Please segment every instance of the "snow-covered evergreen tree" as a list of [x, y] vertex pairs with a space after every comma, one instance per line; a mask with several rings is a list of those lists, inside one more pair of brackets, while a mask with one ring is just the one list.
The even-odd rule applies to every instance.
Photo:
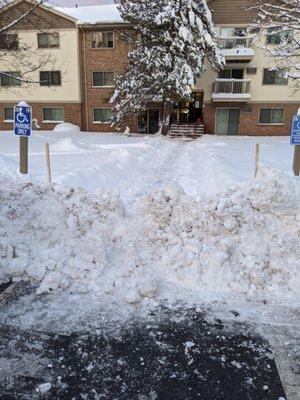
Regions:
[[164, 131], [168, 124], [173, 103], [181, 99], [190, 99], [191, 89], [197, 78], [205, 69], [204, 64], [206, 60], [214, 69], [218, 70], [224, 66], [224, 59], [216, 43], [211, 13], [205, 0], [124, 0], [119, 3], [119, 8], [124, 21], [130, 24], [131, 30], [126, 37], [132, 47], [129, 57], [128, 67], [126, 73], [118, 79], [115, 92], [110, 103], [116, 103], [114, 123], [121, 124], [124, 119], [145, 109], [148, 103], [160, 103], [164, 111], [161, 120], [161, 131]]
[[254, 26], [259, 28], [262, 35], [270, 38], [268, 43], [263, 47], [273, 63], [272, 68], [276, 68], [283, 71], [284, 76], [293, 80], [298, 85], [300, 85], [300, 0], [252, 0], [252, 6], [248, 9], [253, 13]]

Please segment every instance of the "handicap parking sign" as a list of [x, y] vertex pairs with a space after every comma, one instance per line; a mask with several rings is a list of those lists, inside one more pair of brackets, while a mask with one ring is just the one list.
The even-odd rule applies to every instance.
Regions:
[[293, 117], [293, 121], [291, 135], [291, 144], [294, 145], [300, 145], [300, 115]]
[[14, 107], [14, 133], [19, 136], [27, 136], [27, 137], [31, 135], [32, 125], [32, 108], [29, 106], [20, 106], [18, 105]]

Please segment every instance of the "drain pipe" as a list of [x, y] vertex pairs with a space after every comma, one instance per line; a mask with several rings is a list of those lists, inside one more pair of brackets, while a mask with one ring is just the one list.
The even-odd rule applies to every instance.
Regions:
[[87, 81], [87, 77], [86, 58], [86, 39], [85, 32], [83, 28], [84, 27], [80, 27], [81, 30], [83, 35], [83, 55], [84, 61], [83, 59], [84, 75], [84, 86], [85, 100], [86, 124], [86, 132], [89, 132], [89, 123], [88, 104], [88, 96]]

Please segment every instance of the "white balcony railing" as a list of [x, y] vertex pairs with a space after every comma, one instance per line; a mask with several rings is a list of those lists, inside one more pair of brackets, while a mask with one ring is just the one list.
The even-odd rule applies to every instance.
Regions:
[[213, 89], [213, 93], [216, 94], [245, 94], [250, 93], [250, 84], [251, 80], [249, 79], [220, 79], [218, 77], [215, 81]]
[[231, 49], [240, 48], [238, 47], [250, 48], [252, 44], [252, 38], [250, 37], [219, 37], [218, 40], [218, 44], [221, 49]]
[[250, 84], [251, 80], [241, 79], [216, 79], [213, 84], [213, 88], [212, 99], [215, 101], [224, 101], [228, 100], [239, 101], [246, 101], [251, 99], [250, 88]]

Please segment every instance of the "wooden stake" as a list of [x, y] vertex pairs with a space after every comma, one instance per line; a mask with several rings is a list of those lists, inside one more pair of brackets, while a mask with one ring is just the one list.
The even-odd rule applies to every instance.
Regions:
[[47, 171], [48, 177], [48, 182], [51, 183], [51, 169], [50, 156], [49, 143], [45, 143], [46, 160]]
[[20, 153], [20, 157], [19, 161], [20, 165], [20, 173], [24, 174], [28, 174], [28, 137], [22, 136], [20, 136], [20, 145], [19, 149]]
[[260, 155], [260, 145], [258, 144], [256, 144], [255, 161], [255, 178], [257, 175], [259, 167]]

